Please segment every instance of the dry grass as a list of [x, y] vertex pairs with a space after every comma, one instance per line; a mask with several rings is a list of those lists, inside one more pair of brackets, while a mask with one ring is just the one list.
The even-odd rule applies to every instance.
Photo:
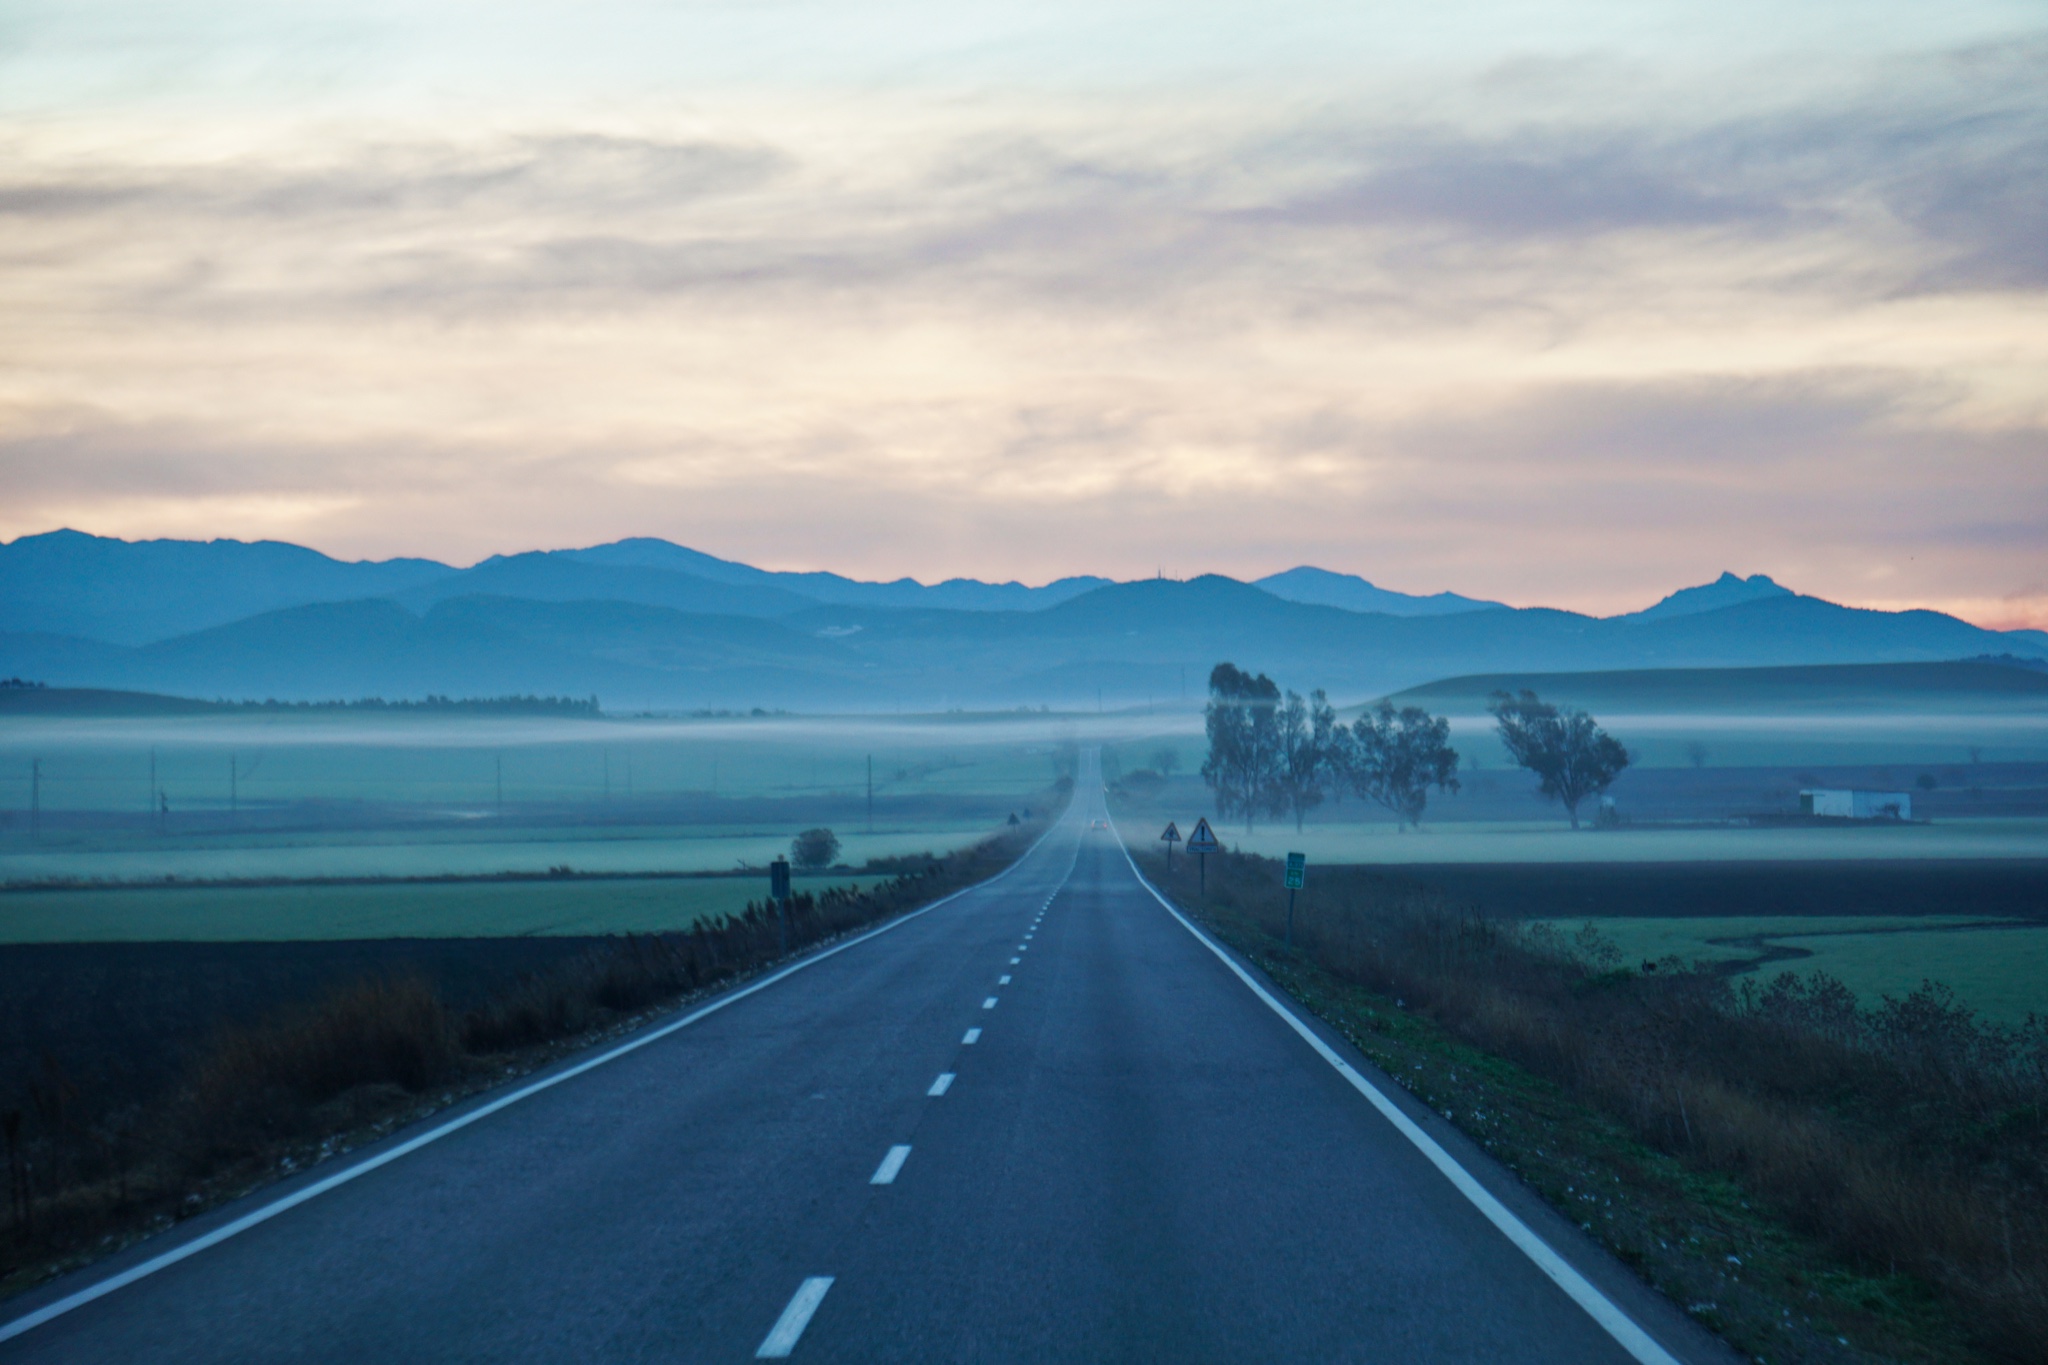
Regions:
[[[1437, 893], [1362, 869], [1326, 869], [1294, 922], [1295, 949], [1333, 977], [1406, 1002], [1464, 1041], [1542, 1077], [1697, 1169], [1728, 1174], [1786, 1223], [1852, 1265], [1876, 1274], [1908, 1272], [1956, 1304], [1985, 1349], [2015, 1361], [2048, 1362], [2048, 1020], [2013, 1029], [1982, 1023], [1937, 985], [1866, 1012], [1835, 982], [1784, 976], [1762, 988], [1732, 989], [1726, 979], [1671, 962], [1627, 965], [1592, 931], [1570, 938], [1464, 912]], [[1278, 940], [1287, 911], [1276, 864], [1253, 857], [1211, 857], [1206, 911]], [[1172, 890], [1193, 900], [1193, 879], [1176, 877]]]

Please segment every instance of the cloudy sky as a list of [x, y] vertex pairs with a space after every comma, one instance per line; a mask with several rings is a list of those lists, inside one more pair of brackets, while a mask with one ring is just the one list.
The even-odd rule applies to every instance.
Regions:
[[110, 535], [288, 538], [348, 557], [424, 554], [448, 560], [654, 534], [762, 565], [892, 577], [1261, 574], [1308, 561], [1396, 586], [1613, 612], [1731, 568], [1860, 605], [1935, 605], [1989, 625], [2048, 624], [2048, 5], [1969, 0], [1406, 4], [1075, 0], [434, 3], [430, 0], [0, 0], [0, 539], [66, 525]]

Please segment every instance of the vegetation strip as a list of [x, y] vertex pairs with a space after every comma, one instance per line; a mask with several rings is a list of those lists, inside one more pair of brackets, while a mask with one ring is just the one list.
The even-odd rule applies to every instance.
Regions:
[[[42, 1132], [25, 1133], [21, 1110], [4, 1112], [10, 1199], [5, 1285], [18, 1291], [295, 1170], [339, 1154], [485, 1088], [600, 1039], [644, 1027], [661, 1003], [724, 988], [787, 957], [769, 907], [749, 905], [745, 913], [677, 935], [627, 939], [566, 969], [529, 979], [508, 995], [457, 1020], [422, 978], [391, 978], [361, 983], [302, 1011], [224, 1035], [165, 1106], [148, 1116], [155, 1130], [142, 1161], [44, 1106]], [[526, 1097], [637, 1049], [800, 970], [1005, 874], [1048, 833], [1056, 812], [1044, 822], [1014, 826], [872, 893], [793, 896], [787, 934], [798, 953], [841, 940], [655, 1030], [511, 1093], [155, 1259], [1, 1327], [0, 1341], [161, 1268]], [[419, 1097], [446, 1086], [438, 1104]]]

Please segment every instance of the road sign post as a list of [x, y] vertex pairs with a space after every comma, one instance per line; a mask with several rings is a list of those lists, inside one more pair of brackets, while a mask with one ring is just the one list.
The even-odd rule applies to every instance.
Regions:
[[790, 890], [790, 865], [786, 859], [779, 857], [770, 863], [771, 899], [775, 901], [777, 910], [779, 944], [781, 953], [786, 954], [788, 950], [788, 926]]
[[1305, 883], [1305, 853], [1289, 852], [1286, 856], [1285, 884], [1289, 892], [1286, 932], [1286, 944], [1291, 947], [1296, 893]]
[[1198, 857], [1200, 895], [1206, 896], [1206, 854], [1219, 851], [1220, 846], [1209, 826], [1206, 817], [1201, 817], [1186, 842], [1187, 851], [1195, 853]]
[[1175, 822], [1170, 822], [1160, 838], [1166, 845], [1166, 858], [1168, 874], [1171, 874], [1174, 844], [1182, 841]]

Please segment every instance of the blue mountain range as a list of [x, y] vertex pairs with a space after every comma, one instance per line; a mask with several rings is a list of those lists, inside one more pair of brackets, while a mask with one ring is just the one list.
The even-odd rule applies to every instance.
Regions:
[[828, 573], [769, 572], [656, 539], [494, 557], [464, 569], [423, 559], [347, 562], [281, 542], [124, 541], [62, 530], [0, 545], [0, 673], [52, 683], [241, 698], [595, 693], [615, 708], [751, 707], [849, 709], [1124, 704], [1198, 697], [1213, 663], [1225, 658], [1353, 700], [1460, 673], [1929, 660], [2003, 654], [2048, 658], [2048, 633], [1986, 630], [1938, 612], [1867, 612], [1800, 595], [1759, 574], [1680, 590], [1645, 610], [1607, 619], [1440, 594], [1411, 596], [1307, 565], [1248, 584], [1216, 575], [1181, 581], [1071, 577], [1040, 586], [971, 580], [867, 582]]

